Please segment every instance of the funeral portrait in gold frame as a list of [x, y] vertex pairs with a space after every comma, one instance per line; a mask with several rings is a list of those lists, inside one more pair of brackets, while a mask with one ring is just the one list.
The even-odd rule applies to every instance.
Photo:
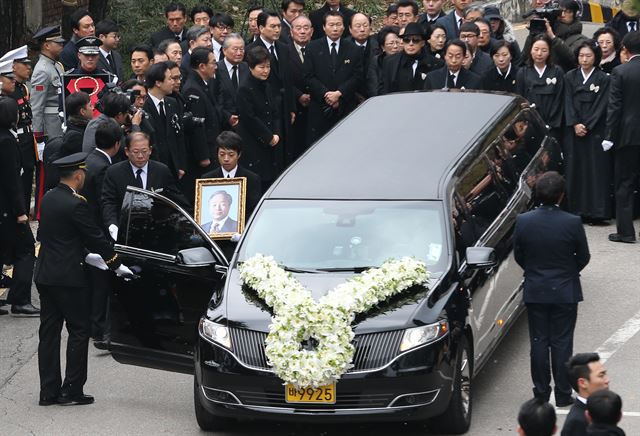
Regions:
[[201, 179], [196, 179], [195, 218], [196, 222], [214, 239], [230, 239], [235, 233], [242, 233], [245, 224], [246, 178], [242, 177], [237, 178]]

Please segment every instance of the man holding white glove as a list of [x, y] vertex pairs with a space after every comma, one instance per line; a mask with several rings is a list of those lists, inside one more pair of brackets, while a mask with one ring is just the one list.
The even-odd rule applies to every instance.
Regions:
[[[134, 275], [130, 269], [122, 265], [113, 249], [113, 242], [103, 233], [89, 209], [86, 199], [78, 193], [84, 185], [86, 153], [77, 153], [54, 161], [60, 175], [60, 184], [44, 196], [41, 205], [41, 217], [38, 235], [41, 245], [35, 271], [34, 281], [40, 294], [41, 310], [38, 355], [40, 379], [40, 405], [45, 406], [54, 404], [77, 405], [94, 403], [94, 397], [84, 394], [83, 389], [87, 376], [87, 356], [90, 331], [91, 298], [84, 267], [87, 249], [92, 253], [88, 260], [96, 261], [99, 256], [106, 267], [116, 272], [118, 276]], [[62, 326], [66, 323], [68, 333], [66, 374], [63, 382], [60, 367], [60, 342]]]
[[609, 235], [609, 240], [615, 242], [634, 243], [636, 239], [635, 230], [633, 224], [634, 194], [637, 179], [640, 173], [640, 32], [629, 32], [622, 40], [622, 51], [626, 51], [628, 62], [613, 69], [611, 76], [611, 89], [607, 115], [606, 138], [602, 143], [602, 147], [606, 151], [612, 148], [615, 143], [614, 156], [614, 173], [617, 232]]

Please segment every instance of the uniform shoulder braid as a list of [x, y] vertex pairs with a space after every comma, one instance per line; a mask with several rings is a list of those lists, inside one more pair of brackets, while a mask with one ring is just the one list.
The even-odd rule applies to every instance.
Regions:
[[73, 195], [75, 197], [79, 199], [84, 202], [87, 202], [87, 200], [84, 196], [74, 192]]

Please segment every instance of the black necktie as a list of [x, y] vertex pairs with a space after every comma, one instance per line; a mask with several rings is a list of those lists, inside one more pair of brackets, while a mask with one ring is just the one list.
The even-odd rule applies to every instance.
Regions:
[[106, 58], [113, 72], [114, 70], [115, 72], [115, 67], [112, 55], [113, 54], [109, 53]]
[[175, 34], [175, 37], [176, 41], [181, 42], [182, 38], [181, 40], [181, 34]]
[[331, 51], [330, 53], [333, 66], [334, 71], [337, 67], [338, 59], [338, 55], [336, 47], [336, 42], [332, 42], [331, 45]]
[[302, 59], [301, 59], [304, 64], [305, 54], [305, 47], [301, 47], [300, 50], [302, 55]]
[[159, 103], [159, 114], [162, 121], [166, 124], [166, 115], [164, 107], [164, 103], [165, 102], [161, 101]]
[[269, 49], [271, 56], [272, 59], [272, 63], [274, 67], [277, 67], [278, 63], [278, 59], [276, 54], [275, 45], [276, 44], [272, 44]]
[[234, 89], [237, 90], [238, 88], [238, 80], [237, 71], [238, 67], [234, 65], [232, 68], [233, 72], [231, 78]]
[[630, 30], [630, 32], [632, 32], [636, 30], [636, 23], [635, 21], [632, 21], [628, 22]]
[[140, 168], [139, 167], [136, 171], [136, 183], [138, 188], [144, 189], [144, 187], [141, 175], [141, 173], [144, 171]]
[[456, 76], [453, 74], [449, 74], [449, 78], [450, 86], [448, 87], [453, 88], [457, 85], [456, 84], [455, 82]]

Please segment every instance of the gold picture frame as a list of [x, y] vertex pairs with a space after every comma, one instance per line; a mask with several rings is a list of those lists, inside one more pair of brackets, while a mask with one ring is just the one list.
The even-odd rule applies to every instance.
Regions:
[[[210, 237], [217, 240], [230, 239], [233, 235], [244, 232], [246, 203], [246, 177], [237, 177], [233, 178], [218, 178], [196, 179], [195, 206], [195, 220]], [[219, 231], [213, 231], [217, 223]], [[230, 201], [225, 210], [225, 203]], [[221, 217], [222, 212], [226, 215]]]

